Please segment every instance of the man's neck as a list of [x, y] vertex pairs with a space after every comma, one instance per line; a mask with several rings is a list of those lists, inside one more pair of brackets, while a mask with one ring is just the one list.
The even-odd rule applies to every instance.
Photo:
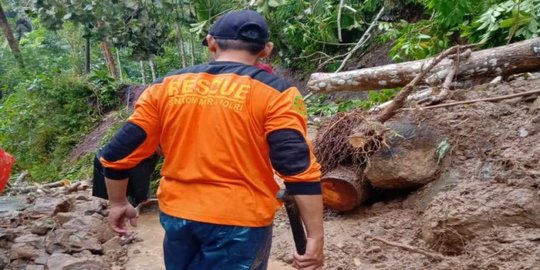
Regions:
[[249, 53], [250, 52], [235, 50], [225, 50], [227, 51], [223, 51], [216, 53], [216, 56], [215, 61], [220, 62], [227, 61], [240, 63], [248, 65], [254, 65], [257, 61], [257, 56], [255, 56]]

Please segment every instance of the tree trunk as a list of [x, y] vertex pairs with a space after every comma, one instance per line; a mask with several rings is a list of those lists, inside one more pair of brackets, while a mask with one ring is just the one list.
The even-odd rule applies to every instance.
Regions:
[[180, 56], [181, 66], [183, 68], [187, 67], [186, 66], [186, 62], [184, 40], [182, 31], [181, 26], [177, 26], [178, 42], [178, 48]]
[[141, 60], [140, 63], [140, 67], [142, 82], [143, 85], [146, 85], [147, 84], [146, 79], [146, 75], [145, 70], [144, 61]]
[[0, 26], [2, 29], [11, 50], [21, 70], [24, 70], [24, 63], [21, 52], [20, 51], [19, 46], [14, 36], [3, 9], [0, 3]]
[[[117, 69], [112, 51], [110, 46], [108, 42], [104, 38], [101, 42], [101, 47], [103, 51], [104, 57], [111, 77], [118, 79], [118, 74]], [[98, 21], [97, 23], [97, 27], [100, 28], [104, 25], [103, 21]]]
[[85, 38], [85, 74], [89, 74], [91, 70], [91, 48], [90, 37], [88, 36], [86, 37]]
[[359, 177], [353, 168], [341, 166], [327, 173], [321, 177], [321, 182], [323, 190], [323, 200], [325, 205], [329, 208], [341, 211], [349, 211], [367, 200], [369, 195], [369, 185], [366, 180], [362, 179], [364, 177]]
[[119, 73], [120, 82], [123, 82], [123, 77], [122, 66], [120, 57], [119, 50], [120, 49], [116, 48], [116, 54], [118, 66], [118, 75]]
[[[456, 73], [456, 80], [484, 82], [500, 75], [505, 76], [513, 74], [540, 70], [540, 38], [536, 38], [504, 46], [473, 52], [468, 59], [462, 61]], [[415, 61], [337, 73], [316, 73], [312, 74], [307, 86], [310, 91], [319, 92], [352, 91], [362, 91], [402, 87], [415, 78], [434, 58]], [[453, 60], [445, 59], [431, 71], [431, 75], [421, 82], [429, 85], [441, 83], [452, 69]]]
[[194, 37], [193, 33], [190, 33], [190, 41], [191, 45], [190, 43], [191, 51], [190, 50], [191, 57], [191, 64], [192, 66], [195, 65], [195, 46]]
[[[191, 64], [192, 66], [195, 65], [195, 45], [194, 38], [195, 40], [194, 34], [190, 32], [191, 54]], [[189, 6], [190, 12], [193, 8], [191, 1], [189, 2]]]
[[104, 57], [106, 61], [110, 76], [116, 79], [118, 78], [118, 75], [116, 66], [114, 58], [109, 44], [107, 41], [103, 40], [102, 42], [101, 40], [101, 47], [103, 51]]
[[150, 69], [151, 71], [152, 81], [155, 81], [157, 77], [156, 72], [156, 68], [155, 63], [153, 58], [152, 56], [148, 62], [149, 62]]
[[[176, 24], [176, 28], [178, 37], [178, 48], [180, 56], [181, 65], [182, 69], [186, 67], [186, 52], [185, 48], [184, 37], [182, 31], [182, 25], [181, 20], [184, 16], [184, 13], [182, 0], [179, 0], [177, 5], [175, 5], [176, 18], [179, 22], [180, 23]], [[181, 11], [181, 13], [178, 12], [178, 7], [180, 7]]]

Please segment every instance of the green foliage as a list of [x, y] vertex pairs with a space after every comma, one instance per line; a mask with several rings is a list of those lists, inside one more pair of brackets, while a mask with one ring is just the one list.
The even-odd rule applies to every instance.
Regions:
[[342, 59], [338, 57], [332, 60], [332, 55], [341, 54], [351, 47], [352, 43], [356, 42], [367, 28], [371, 19], [382, 5], [382, 1], [373, 0], [355, 1], [345, 1], [346, 6], [341, 11], [341, 29], [343, 40], [338, 41], [338, 14], [339, 0], [297, 1], [268, 1], [258, 1], [259, 9], [265, 14], [270, 26], [271, 34], [271, 40], [276, 44], [276, 62], [284, 66], [303, 71], [318, 69], [334, 70]]
[[383, 42], [395, 41], [391, 54], [394, 59], [403, 60], [421, 59], [438, 53], [453, 44], [466, 42], [483, 44], [488, 47], [502, 45], [510, 42], [528, 39], [540, 36], [540, 0], [422, 0], [426, 7], [424, 19], [413, 23], [402, 21], [395, 23], [384, 23], [379, 26], [385, 33], [378, 39]]
[[[70, 180], [87, 179], [91, 178], [93, 174], [93, 160], [96, 152], [89, 152], [83, 156], [78, 159], [74, 164], [63, 162], [62, 171], [58, 174], [63, 178], [65, 178]], [[99, 147], [104, 146], [117, 132], [123, 125], [129, 116], [131, 112], [124, 108], [112, 113], [115, 114], [112, 116], [115, 120], [114, 124], [108, 128], [107, 132], [101, 139], [99, 143]]]
[[33, 80], [21, 83], [13, 93], [6, 97], [0, 107], [0, 114], [4, 117], [0, 125], [0, 144], [17, 158], [17, 167], [28, 169], [34, 179], [42, 181], [55, 179], [61, 170], [61, 165], [69, 151], [94, 124], [98, 120], [96, 108], [93, 104], [98, 99], [94, 94], [93, 86], [85, 82], [80, 78], [63, 76], [55, 77], [40, 75]]
[[156, 194], [160, 183], [161, 177], [161, 172], [164, 160], [162, 157], [157, 164], [155, 169], [152, 175], [151, 174], [151, 179], [150, 186], [151, 194]]
[[394, 41], [394, 45], [390, 51], [390, 56], [395, 60], [422, 59], [435, 54], [446, 48], [451, 44], [450, 37], [454, 32], [450, 32], [445, 34], [441, 34], [433, 30], [435, 26], [438, 27], [434, 22], [425, 20], [414, 24], [410, 24], [405, 21], [402, 21], [398, 24], [394, 24], [395, 28], [390, 24], [381, 24], [380, 29], [386, 32], [379, 38], [383, 43], [391, 41]]
[[487, 1], [469, 0], [426, 0], [426, 7], [433, 12], [434, 12], [433, 16], [435, 17], [438, 24], [445, 28], [450, 29], [462, 23], [465, 17], [473, 13], [479, 4], [481, 5]]
[[159, 19], [160, 11], [163, 7], [160, 2], [152, 1], [148, 4], [134, 0], [126, 0], [122, 1], [108, 0], [97, 1], [91, 0], [72, 1], [68, 0], [35, 0], [34, 5], [34, 10], [39, 16], [42, 23], [49, 29], [58, 30], [62, 29], [66, 20], [85, 27], [84, 36], [90, 36], [98, 40], [108, 40], [118, 47], [127, 47], [132, 51], [131, 56], [136, 60], [147, 59], [152, 55], [157, 55], [163, 52], [162, 45], [168, 32], [168, 25]]
[[486, 43], [490, 46], [498, 45], [515, 40], [521, 40], [533, 38], [540, 36], [540, 0], [507, 0], [492, 6], [480, 15], [471, 26], [465, 28], [463, 35], [470, 38], [474, 42]]
[[117, 106], [120, 102], [120, 98], [117, 91], [119, 85], [109, 74], [106, 70], [93, 70], [88, 77], [88, 81], [93, 84], [94, 87], [92, 87], [93, 93], [95, 100], [95, 105], [98, 111], [102, 116], [102, 114], [111, 110]]
[[63, 163], [61, 170], [59, 174], [62, 178], [70, 180], [74, 180], [91, 179], [93, 175], [93, 161], [95, 154], [94, 152], [90, 152], [85, 155], [78, 160], [75, 164]]
[[380, 91], [370, 91], [366, 99], [350, 99], [333, 101], [326, 95], [321, 95], [309, 97], [306, 101], [308, 109], [308, 114], [311, 116], [332, 116], [339, 112], [344, 112], [353, 110], [358, 108], [365, 109], [369, 109], [392, 99], [398, 91], [398, 89], [384, 89]]

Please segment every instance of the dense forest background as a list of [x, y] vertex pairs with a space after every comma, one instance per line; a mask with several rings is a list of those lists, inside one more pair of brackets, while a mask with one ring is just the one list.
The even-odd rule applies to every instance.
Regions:
[[[3, 32], [0, 38], [0, 145], [17, 158], [17, 170], [27, 170], [35, 181], [51, 181], [64, 178], [73, 179], [89, 175], [92, 155], [88, 155], [73, 164], [66, 163], [69, 151], [111, 111], [121, 118], [129, 114], [122, 101], [124, 85], [147, 84], [172, 70], [207, 61], [209, 57], [201, 42], [214, 20], [225, 12], [236, 9], [253, 8], [264, 14], [270, 23], [271, 37], [277, 48], [269, 62], [302, 78], [317, 70], [330, 72], [356, 67], [344, 64], [344, 59], [353, 63], [375, 47], [389, 46], [388, 58], [396, 62], [420, 59], [436, 54], [455, 44], [480, 43], [482, 47], [491, 47], [540, 36], [540, 0], [287, 0], [215, 1], [201, 0], [0, 0], [0, 22]], [[337, 102], [322, 96], [311, 96], [308, 101], [311, 115], [327, 115], [357, 107], [368, 107], [391, 98], [396, 90], [385, 90], [371, 94], [367, 100]]]

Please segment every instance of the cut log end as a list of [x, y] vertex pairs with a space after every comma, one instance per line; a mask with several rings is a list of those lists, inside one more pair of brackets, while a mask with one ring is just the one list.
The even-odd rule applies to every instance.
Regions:
[[323, 192], [323, 199], [324, 203], [328, 208], [340, 211], [350, 211], [360, 204], [366, 201], [368, 194], [368, 186], [357, 175], [353, 169], [345, 167], [339, 167], [334, 170], [324, 175], [321, 180]]
[[325, 205], [329, 208], [340, 211], [348, 211], [352, 209], [357, 206], [358, 195], [354, 188], [350, 184], [345, 181], [340, 180], [336, 179], [326, 179], [322, 180], [323, 196], [323, 200]]
[[368, 137], [363, 135], [364, 134], [357, 134], [359, 133], [349, 136], [349, 143], [355, 148], [364, 148], [367, 144], [369, 141]]

